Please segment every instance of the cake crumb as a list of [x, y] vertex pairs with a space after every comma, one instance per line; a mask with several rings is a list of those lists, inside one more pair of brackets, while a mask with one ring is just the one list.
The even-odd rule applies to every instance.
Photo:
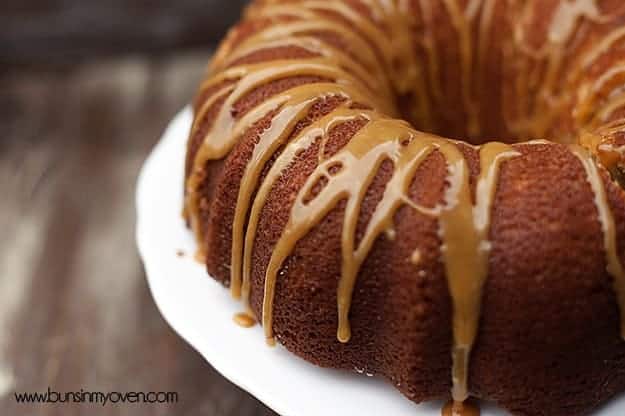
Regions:
[[184, 250], [180, 249], [179, 248], [176, 252], [176, 256], [180, 258], [185, 257], [186, 254]]

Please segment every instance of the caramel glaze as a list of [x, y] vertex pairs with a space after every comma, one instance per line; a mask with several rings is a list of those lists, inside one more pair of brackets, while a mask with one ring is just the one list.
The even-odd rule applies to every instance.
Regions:
[[586, 131], [581, 133], [579, 141], [580, 145], [593, 154], [600, 163], [609, 171], [613, 178], [620, 182], [623, 187], [625, 187], [625, 182], [623, 182], [623, 174], [625, 174], [625, 134], [617, 135], [625, 130], [625, 125], [622, 120], [617, 122], [608, 124], [592, 132]]
[[255, 317], [252, 314], [248, 313], [239, 313], [235, 315], [234, 315], [233, 319], [236, 324], [244, 328], [250, 328], [256, 325], [257, 322]]
[[[197, 107], [191, 137], [205, 130], [186, 180], [185, 215], [196, 236], [201, 257], [205, 253], [201, 191], [207, 162], [224, 158], [247, 129], [271, 113], [271, 126], [261, 133], [241, 180], [232, 232], [230, 287], [234, 297], [249, 301], [252, 252], [261, 210], [274, 183], [302, 150], [321, 138], [317, 167], [294, 198], [288, 223], [278, 241], [266, 270], [261, 322], [268, 342], [273, 343], [272, 319], [276, 280], [295, 245], [341, 201], [346, 201], [341, 240], [342, 269], [337, 291], [338, 341], [347, 343], [351, 336], [349, 317], [352, 295], [360, 268], [379, 235], [394, 236], [393, 216], [404, 205], [438, 220], [442, 256], [453, 306], [452, 396], [456, 404], [447, 406], [444, 414], [479, 415], [473, 406], [461, 404], [469, 396], [468, 367], [479, 324], [482, 289], [488, 275], [491, 211], [501, 166], [520, 155], [513, 146], [493, 141], [479, 147], [479, 170], [473, 195], [467, 163], [456, 142], [412, 129], [408, 123], [393, 118], [399, 114], [395, 96], [411, 95], [412, 121], [421, 129], [434, 130], [436, 107], [445, 98], [441, 78], [442, 57], [434, 35], [433, 0], [417, 1], [422, 25], [424, 56], [415, 55], [414, 36], [415, 14], [405, 1], [363, 1], [371, 15], [363, 14], [345, 2], [308, 0], [278, 5], [271, 1], [258, 1], [248, 8], [247, 19], [285, 19], [281, 24], [263, 27], [237, 43], [225, 42], [210, 67], [210, 76], [200, 89], [200, 94], [211, 91]], [[614, 218], [604, 189], [606, 177], [597, 161], [603, 162], [613, 175], [623, 164], [624, 147], [610, 146], [609, 137], [624, 130], [622, 124], [604, 128], [613, 115], [625, 107], [625, 59], [588, 78], [588, 70], [601, 66], [602, 58], [625, 39], [625, 29], [612, 24], [617, 14], [604, 13], [595, 0], [562, 0], [554, 8], [541, 45], [528, 35], [538, 7], [534, 2], [506, 2], [494, 0], [440, 0], [458, 40], [460, 97], [466, 116], [466, 135], [480, 137], [487, 104], [475, 97], [489, 82], [485, 77], [495, 12], [503, 9], [510, 27], [500, 54], [517, 59], [503, 59], [504, 71], [510, 80], [503, 85], [504, 102], [499, 116], [506, 121], [505, 137], [543, 137], [550, 131], [560, 131], [559, 142], [579, 141], [583, 146], [571, 145], [570, 151], [579, 158], [595, 196], [598, 219], [603, 230], [607, 269], [612, 277], [625, 323], [625, 271], [618, 254]], [[415, 173], [423, 161], [435, 151], [444, 156], [448, 167], [445, 199], [433, 209], [416, 204], [405, 195]], [[363, 199], [383, 161], [392, 161], [393, 173], [358, 245], [356, 228]], [[235, 104], [266, 83], [301, 75], [318, 77], [322, 82], [300, 85], [266, 98], [243, 115], [235, 113]], [[333, 127], [354, 119], [367, 121], [342, 150], [327, 159], [323, 155], [324, 141]], [[342, 104], [292, 137], [292, 130], [321, 98], [341, 96]], [[307, 52], [307, 58], [268, 60], [260, 63], [238, 64], [254, 53], [286, 46]], [[591, 42], [582, 37], [592, 26], [601, 28]], [[205, 131], [208, 115], [221, 99], [223, 103]], [[563, 113], [569, 114], [569, 128], [556, 127]], [[261, 173], [271, 158], [277, 155], [262, 182]], [[234, 319], [245, 326], [251, 322], [248, 315]], [[350, 50], [342, 50], [331, 38], [339, 38]], [[418, 251], [408, 261], [419, 263]], [[329, 12], [340, 18], [327, 18]]]
[[477, 404], [476, 404], [470, 400], [463, 402], [451, 401], [446, 404], [443, 408], [442, 412], [442, 416], [480, 416], [480, 409]]

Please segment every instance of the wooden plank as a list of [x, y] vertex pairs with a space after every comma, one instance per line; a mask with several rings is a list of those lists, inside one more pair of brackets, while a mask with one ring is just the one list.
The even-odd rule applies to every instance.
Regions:
[[124, 52], [141, 51], [164, 52], [186, 47], [212, 48], [223, 36], [227, 30], [238, 18], [246, 0], [156, 0], [147, 2], [120, 0], [64, 0], [46, 0], [26, 2], [19, 0], [4, 0], [1, 7], [0, 20], [0, 63], [45, 63]]
[[[134, 240], [134, 197], [136, 176], [144, 159], [173, 115], [190, 99], [207, 63], [207, 55], [192, 54], [146, 60], [139, 57], [95, 61], [54, 71], [11, 71], [0, 74], [0, 183], [0, 275], [0, 414], [57, 415], [274, 415], [271, 411], [219, 375], [163, 321], [150, 295]], [[44, 391], [48, 386], [58, 391], [178, 391], [180, 403], [168, 405], [22, 405], [15, 402], [13, 391]]]

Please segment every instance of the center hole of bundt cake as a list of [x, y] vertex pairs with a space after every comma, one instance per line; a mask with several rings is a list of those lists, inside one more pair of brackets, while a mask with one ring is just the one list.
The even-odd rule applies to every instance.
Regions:
[[[445, 80], [436, 95], [429, 91], [424, 95], [420, 95], [417, 88], [409, 87], [410, 92], [399, 93], [391, 90], [374, 97], [378, 101], [392, 99], [397, 112], [388, 116], [399, 117], [407, 121], [417, 130], [471, 143], [478, 144], [493, 140], [511, 142], [534, 137], [522, 136], [513, 133], [507, 124], [502, 112], [502, 79], [488, 79], [486, 83], [487, 87], [478, 91], [471, 85], [473, 105], [468, 105], [466, 86], [462, 84], [460, 68], [452, 63], [445, 66]], [[252, 108], [270, 97], [303, 84], [326, 83], [334, 83], [338, 80], [312, 71], [313, 75], [308, 75], [305, 70], [303, 73], [274, 79], [255, 88], [236, 104], [237, 117], [241, 117]], [[288, 60], [298, 60], [317, 59], [319, 55], [300, 46], [289, 45], [262, 48], [246, 54], [230, 63], [231, 67], [246, 65], [265, 64], [269, 66], [276, 62], [288, 62]], [[323, 33], [315, 33], [314, 37], [320, 37], [326, 42], [340, 44], [340, 40]], [[369, 108], [372, 103], [355, 101], [355, 107]], [[357, 56], [347, 50], [347, 54], [358, 62]], [[365, 84], [359, 75], [355, 75], [356, 80]]]
[[[534, 139], [542, 139], [558, 142], [571, 142], [569, 132], [563, 132], [546, 137], [534, 136], [528, 127], [525, 131], [513, 130], [501, 113], [499, 108], [501, 101], [495, 98], [500, 87], [493, 84], [490, 91], [483, 91], [484, 100], [475, 102], [472, 108], [464, 105], [461, 99], [452, 94], [439, 97], [444, 103], [430, 109], [427, 119], [415, 103], [418, 99], [413, 93], [395, 94], [396, 106], [402, 119], [408, 122], [417, 130], [456, 140], [478, 145], [491, 141], [499, 141], [507, 143], [514, 143]], [[527, 121], [528, 126], [532, 124], [532, 120]]]

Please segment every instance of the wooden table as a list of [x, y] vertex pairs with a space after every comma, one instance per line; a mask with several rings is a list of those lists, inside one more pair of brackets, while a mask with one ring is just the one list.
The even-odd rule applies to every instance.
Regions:
[[[0, 415], [269, 415], [274, 413], [220, 376], [164, 322], [149, 293], [142, 265], [135, 246], [135, 183], [140, 166], [171, 117], [190, 99], [209, 57], [203, 52], [154, 58], [128, 56], [44, 69], [0, 68]], [[56, 391], [173, 391], [179, 394], [179, 403], [167, 405], [130, 404], [122, 405], [49, 404], [29, 405], [15, 403], [14, 391], [44, 391], [49, 387]]]

